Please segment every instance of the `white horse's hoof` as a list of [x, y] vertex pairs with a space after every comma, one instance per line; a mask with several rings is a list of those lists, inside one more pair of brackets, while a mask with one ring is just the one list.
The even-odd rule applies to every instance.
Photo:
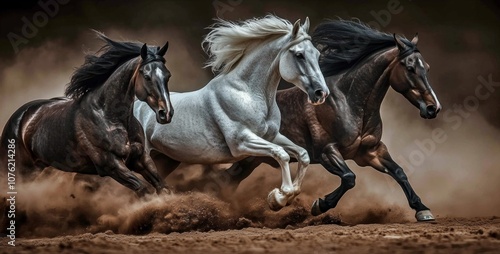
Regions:
[[321, 210], [319, 206], [319, 201], [318, 199], [314, 201], [311, 208], [311, 213], [313, 216], [317, 216], [323, 213], [322, 211], [321, 213]]
[[284, 207], [287, 203], [287, 197], [281, 193], [281, 192], [278, 188], [274, 188], [269, 194], [267, 200], [269, 206], [271, 210], [276, 211], [277, 211]]
[[417, 221], [422, 222], [434, 221], [435, 219], [433, 215], [430, 210], [424, 210], [417, 212], [415, 216], [417, 220]]

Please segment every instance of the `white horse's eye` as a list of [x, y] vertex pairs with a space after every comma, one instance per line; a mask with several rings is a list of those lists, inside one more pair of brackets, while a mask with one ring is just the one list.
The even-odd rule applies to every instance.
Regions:
[[298, 52], [294, 54], [296, 55], [295, 56], [300, 59], [304, 59], [304, 56], [302, 52]]

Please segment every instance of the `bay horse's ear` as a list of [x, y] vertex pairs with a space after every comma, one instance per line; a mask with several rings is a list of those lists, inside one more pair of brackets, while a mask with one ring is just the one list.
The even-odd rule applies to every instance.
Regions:
[[415, 46], [417, 45], [418, 41], [418, 32], [417, 32], [411, 41]]
[[398, 48], [400, 52], [404, 51], [406, 49], [406, 45], [401, 41], [400, 37], [395, 34], [393, 34], [394, 38], [395, 41]]
[[294, 23], [292, 31], [292, 37], [295, 38], [297, 37], [300, 26], [300, 19], [299, 19]]
[[169, 42], [167, 41], [165, 45], [157, 52], [157, 55], [164, 56], [167, 51], [169, 46]]
[[141, 57], [144, 61], [145, 60], [147, 59], [148, 49], [146, 44], [144, 44], [141, 49]]
[[306, 17], [304, 24], [303, 23], [302, 27], [305, 32], [308, 32], [310, 27], [310, 22], [308, 17]]

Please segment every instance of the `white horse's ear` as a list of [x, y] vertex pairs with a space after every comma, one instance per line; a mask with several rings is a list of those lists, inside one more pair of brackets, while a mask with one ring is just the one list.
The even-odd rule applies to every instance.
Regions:
[[298, 19], [294, 24], [293, 26], [292, 35], [293, 38], [296, 38], [298, 34], [300, 27], [300, 19]]
[[418, 32], [417, 32], [411, 41], [414, 45], [417, 45], [418, 41]]
[[310, 22], [308, 17], [306, 17], [304, 24], [303, 23], [302, 27], [305, 32], [308, 32], [310, 27]]

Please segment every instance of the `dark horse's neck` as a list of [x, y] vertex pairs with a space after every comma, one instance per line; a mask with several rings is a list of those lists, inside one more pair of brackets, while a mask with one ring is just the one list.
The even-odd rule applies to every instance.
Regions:
[[352, 68], [345, 73], [331, 80], [334, 82], [329, 82], [333, 101], [334, 104], [344, 103], [343, 107], [350, 108], [352, 112], [359, 116], [363, 115], [363, 117], [373, 115], [378, 115], [381, 104], [389, 88], [389, 78], [391, 69], [396, 62], [395, 60], [398, 54], [397, 48], [385, 49], [374, 54], [355, 67]]
[[134, 82], [131, 81], [138, 64], [139, 58], [135, 58], [130, 60], [119, 66], [104, 84], [90, 94], [85, 97], [96, 110], [101, 110], [106, 118], [107, 119], [113, 122], [118, 122], [128, 126], [131, 117], [133, 117], [133, 104], [135, 97], [135, 93]]

